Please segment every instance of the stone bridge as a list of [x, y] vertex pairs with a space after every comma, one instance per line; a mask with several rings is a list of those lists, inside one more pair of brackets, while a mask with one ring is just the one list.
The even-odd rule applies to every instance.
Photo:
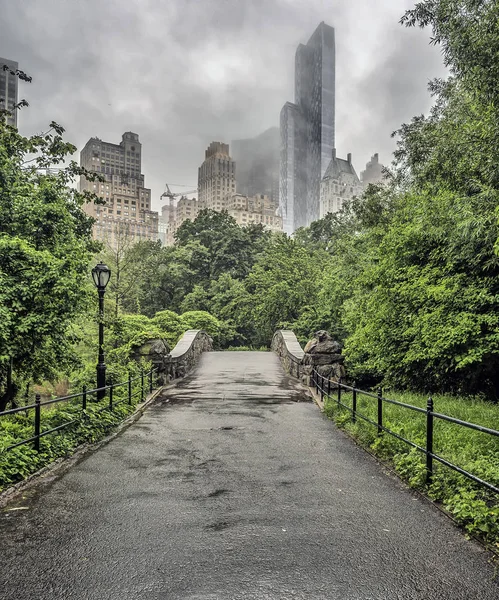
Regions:
[[[141, 419], [99, 449], [88, 454], [63, 472], [50, 473], [4, 507], [0, 519], [1, 546], [0, 597], [5, 600], [73, 599], [106, 600], [214, 600], [255, 599], [359, 600], [498, 599], [499, 587], [486, 551], [465, 536], [431, 504], [409, 490], [328, 421], [311, 400], [308, 389], [285, 371], [276, 352], [208, 352], [186, 376], [167, 386]], [[300, 367], [281, 346], [280, 357], [294, 376]], [[287, 349], [299, 356], [299, 345]]]

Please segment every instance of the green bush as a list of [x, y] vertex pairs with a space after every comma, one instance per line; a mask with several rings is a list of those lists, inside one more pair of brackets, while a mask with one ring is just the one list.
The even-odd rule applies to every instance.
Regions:
[[109, 410], [108, 397], [98, 402], [92, 394], [88, 396], [87, 409], [83, 412], [80, 398], [43, 409], [41, 413], [41, 432], [45, 431], [74, 420], [77, 422], [40, 439], [40, 452], [35, 451], [31, 442], [5, 452], [6, 448], [24, 439], [30, 438], [34, 433], [34, 410], [0, 418], [0, 491], [32, 474], [59, 458], [70, 456], [78, 446], [84, 443], [93, 443], [105, 437], [121, 422], [134, 411], [137, 400], [140, 399], [140, 380], [133, 382], [132, 392], [134, 397], [130, 406], [128, 402], [126, 385], [115, 390], [113, 410]]
[[168, 310], [162, 310], [164, 311], [157, 312], [151, 320], [151, 323], [160, 329], [171, 348], [173, 348], [185, 331], [187, 331], [190, 327], [188, 323], [181, 317], [172, 311]]
[[189, 311], [183, 313], [181, 317], [184, 321], [188, 323], [191, 329], [197, 329], [206, 331], [212, 338], [216, 349], [226, 348], [236, 339], [237, 333], [233, 324], [218, 319], [206, 311]]

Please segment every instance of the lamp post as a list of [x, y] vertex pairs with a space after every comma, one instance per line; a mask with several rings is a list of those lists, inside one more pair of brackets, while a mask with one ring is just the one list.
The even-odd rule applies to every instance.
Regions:
[[104, 360], [104, 350], [103, 346], [104, 342], [104, 296], [105, 290], [110, 278], [111, 272], [107, 265], [101, 262], [92, 269], [92, 277], [98, 291], [99, 303], [99, 350], [97, 368], [97, 400], [101, 400], [105, 395], [105, 390], [99, 388], [104, 388], [106, 384], [106, 366]]

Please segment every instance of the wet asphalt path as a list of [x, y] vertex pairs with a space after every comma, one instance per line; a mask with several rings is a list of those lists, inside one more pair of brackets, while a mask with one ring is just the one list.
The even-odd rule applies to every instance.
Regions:
[[253, 599], [424, 600], [431, 599], [498, 600], [499, 587], [485, 551], [465, 538], [444, 515], [411, 493], [325, 419], [314, 404], [306, 401], [298, 385], [285, 376], [275, 355], [268, 353], [211, 353], [204, 355], [198, 368], [175, 388], [165, 391], [160, 402], [147, 411], [141, 419], [112, 442], [87, 457], [63, 475], [29, 492], [25, 498], [9, 505], [0, 516], [0, 598], [4, 600], [58, 599], [99, 600]]

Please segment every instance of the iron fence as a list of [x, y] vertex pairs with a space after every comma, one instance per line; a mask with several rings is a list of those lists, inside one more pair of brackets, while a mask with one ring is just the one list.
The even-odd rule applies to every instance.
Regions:
[[[330, 397], [332, 390], [336, 390], [336, 404], [352, 412], [352, 423], [360, 419], [376, 427], [378, 436], [387, 433], [416, 449], [426, 456], [426, 483], [430, 485], [434, 473], [433, 464], [434, 460], [466, 477], [485, 488], [499, 494], [499, 488], [454, 464], [433, 452], [434, 438], [434, 420], [438, 419], [493, 436], [499, 437], [499, 431], [452, 417], [434, 411], [434, 403], [432, 397], [428, 398], [426, 409], [383, 397], [381, 387], [379, 387], [376, 394], [355, 387], [355, 382], [350, 386], [342, 383], [341, 379], [337, 382], [333, 382], [329, 379], [321, 375], [314, 369], [312, 373], [312, 385], [323, 401], [325, 396]], [[383, 408], [385, 402], [386, 403], [426, 415], [426, 442], [424, 447], [391, 430], [383, 424]], [[359, 412], [357, 408], [358, 395], [369, 397], [377, 402], [377, 421], [373, 420]], [[342, 401], [342, 390], [352, 391], [352, 406], [349, 406]]]
[[[98, 392], [104, 392], [104, 397], [99, 402], [105, 403], [98, 412], [111, 410], [118, 405], [124, 403], [133, 404], [134, 398], [140, 397], [140, 402], [144, 401], [146, 394], [146, 386], [152, 394], [154, 383], [154, 373], [158, 371], [156, 367], [147, 372], [142, 371], [140, 375], [133, 378], [130, 374], [126, 381], [105, 386], [100, 388], [88, 389], [84, 386], [81, 392], [43, 401], [42, 402], [40, 394], [36, 394], [34, 403], [0, 412], [0, 418], [21, 413], [28, 415], [30, 411], [34, 411], [33, 428], [33, 436], [21, 440], [3, 449], [3, 453], [22, 445], [32, 443], [35, 450], [40, 452], [40, 438], [59, 431], [82, 421], [85, 416], [89, 399], [98, 397]], [[73, 401], [81, 397], [81, 413], [80, 417], [66, 422], [46, 430], [41, 430], [41, 418], [42, 408], [56, 404]], [[126, 393], [117, 401], [115, 390], [126, 387]]]

